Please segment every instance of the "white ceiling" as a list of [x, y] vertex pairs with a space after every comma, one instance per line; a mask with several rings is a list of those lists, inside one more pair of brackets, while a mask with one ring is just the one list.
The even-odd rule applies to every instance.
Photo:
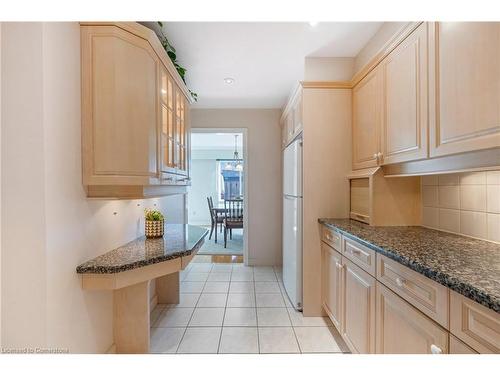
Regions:
[[235, 142], [235, 134], [238, 134], [237, 143], [237, 148], [240, 153], [242, 152], [242, 145], [243, 137], [241, 133], [199, 133], [193, 132], [191, 135], [191, 148], [194, 150], [234, 150]]
[[[198, 93], [199, 101], [193, 106], [201, 108], [281, 108], [296, 82], [303, 79], [305, 57], [354, 57], [376, 32], [382, 23], [372, 22], [324, 22], [313, 26], [305, 22], [282, 23], [248, 22], [229, 23], [219, 22], [170, 22], [164, 24], [163, 28], [172, 45], [177, 49], [178, 62], [187, 69], [186, 80], [189, 88]], [[224, 83], [224, 77], [231, 77], [236, 80], [231, 86]]]

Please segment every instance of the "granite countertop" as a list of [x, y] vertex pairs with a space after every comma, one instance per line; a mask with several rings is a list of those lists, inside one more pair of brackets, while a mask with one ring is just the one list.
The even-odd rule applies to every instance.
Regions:
[[156, 239], [148, 239], [144, 236], [138, 238], [126, 244], [79, 265], [76, 269], [77, 273], [110, 274], [134, 269], [161, 262], [189, 255], [201, 246], [205, 237], [208, 233], [207, 229], [202, 227], [190, 225], [178, 224], [166, 224], [164, 237]]
[[358, 240], [370, 248], [481, 304], [495, 311], [500, 313], [500, 245], [485, 241], [417, 226], [375, 227], [348, 219], [318, 219], [320, 223], [326, 226], [337, 230], [348, 237]]

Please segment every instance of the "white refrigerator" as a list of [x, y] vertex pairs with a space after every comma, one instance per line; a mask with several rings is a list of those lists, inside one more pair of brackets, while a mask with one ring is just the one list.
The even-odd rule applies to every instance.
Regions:
[[283, 229], [282, 233], [283, 275], [283, 281], [286, 293], [293, 307], [297, 310], [302, 310], [302, 139], [297, 139], [284, 150], [283, 193]]

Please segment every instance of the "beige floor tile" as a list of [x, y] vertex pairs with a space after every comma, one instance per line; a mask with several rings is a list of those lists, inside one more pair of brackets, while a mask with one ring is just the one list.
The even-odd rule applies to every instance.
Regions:
[[214, 264], [212, 269], [211, 272], [212, 273], [231, 273], [232, 271], [232, 264], [216, 264], [218, 263]]
[[289, 315], [293, 326], [303, 326], [314, 327], [314, 326], [318, 327], [331, 326], [333, 325], [331, 321], [328, 317], [304, 317], [302, 313], [292, 308], [288, 308]]
[[333, 327], [293, 327], [302, 353], [334, 353], [343, 352], [336, 340]]
[[246, 273], [237, 273], [233, 272], [233, 273], [231, 276], [231, 281], [241, 282], [242, 281], [252, 281], [254, 280], [254, 276], [252, 272]]
[[189, 325], [190, 326], [206, 327], [215, 326], [219, 327], [222, 326], [224, 316], [224, 312], [225, 308], [200, 308], [196, 307], [194, 311], [191, 318]]
[[151, 330], [150, 347], [150, 353], [175, 353], [177, 349], [185, 331], [185, 328], [154, 328]]
[[226, 305], [227, 298], [227, 294], [225, 293], [203, 293], [200, 297], [197, 304], [197, 307], [225, 307]]
[[205, 282], [200, 282], [184, 281], [180, 283], [180, 292], [183, 293], [200, 293], [203, 289]]
[[258, 331], [256, 327], [223, 327], [219, 349], [219, 353], [246, 354], [252, 354], [259, 353], [258, 338]]
[[257, 326], [256, 313], [256, 308], [226, 308], [223, 326], [238, 326], [240, 327], [245, 326]]
[[292, 327], [258, 327], [259, 339], [259, 343], [260, 353], [300, 353], [299, 347], [294, 333]]
[[208, 279], [206, 279], [210, 282], [229, 282], [231, 278], [231, 273], [213, 273], [212, 271], [208, 277]]
[[207, 282], [203, 290], [203, 293], [227, 293], [229, 288], [229, 282]]
[[229, 290], [229, 293], [254, 293], [254, 283], [252, 282], [247, 281], [244, 281], [240, 282], [231, 282]]
[[288, 313], [286, 308], [257, 308], [257, 313], [258, 325], [259, 327], [264, 326], [292, 326], [289, 318]]
[[212, 268], [213, 264], [211, 263], [193, 263], [191, 268], [190, 271], [192, 273], [200, 273], [198, 272], [205, 273], [210, 272]]
[[257, 282], [276, 282], [277, 280], [276, 276], [274, 272], [270, 273], [255, 273], [254, 276], [254, 280]]
[[221, 334], [221, 327], [197, 327], [193, 328], [189, 327], [186, 331], [177, 351], [177, 353], [188, 353], [211, 354], [217, 353]]
[[279, 287], [278, 282], [274, 281], [256, 281], [255, 284], [255, 289], [256, 293], [281, 293], [281, 291]]
[[255, 295], [252, 293], [230, 293], [228, 296], [227, 303], [227, 307], [255, 307]]
[[194, 309], [192, 308], [170, 308], [163, 311], [160, 316], [155, 323], [153, 327], [186, 327], [188, 324]]
[[209, 274], [210, 273], [205, 273], [189, 272], [189, 274], [185, 277], [183, 281], [203, 282], [207, 281]]
[[254, 273], [259, 273], [274, 272], [273, 266], [254, 266], [253, 269]]
[[170, 307], [195, 307], [200, 296], [200, 295], [199, 291], [198, 293], [180, 293], [179, 296], [179, 303], [177, 304], [170, 304], [166, 306]]
[[259, 307], [285, 307], [285, 305], [282, 294], [280, 293], [269, 293], [261, 294], [257, 293], [256, 296], [256, 306]]

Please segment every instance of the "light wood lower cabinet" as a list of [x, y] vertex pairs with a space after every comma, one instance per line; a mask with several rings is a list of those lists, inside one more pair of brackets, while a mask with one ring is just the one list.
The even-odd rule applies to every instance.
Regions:
[[450, 339], [449, 354], [478, 354], [478, 353], [463, 342], [454, 336], [450, 334]]
[[343, 257], [342, 266], [343, 275], [342, 282], [342, 303], [343, 309], [342, 314], [341, 335], [348, 346], [353, 353], [375, 353], [375, 288], [376, 282], [375, 278], [371, 276], [353, 263]]
[[333, 323], [340, 333], [341, 327], [342, 299], [342, 255], [326, 244], [322, 243], [322, 273], [323, 277], [322, 288], [323, 299], [322, 304]]
[[[357, 248], [363, 245], [335, 231], [324, 226], [321, 247], [322, 260], [321, 271], [322, 279], [321, 298], [323, 307], [351, 351], [360, 354], [379, 353], [420, 354], [471, 353], [500, 353], [500, 314], [433, 281], [378, 253], [372, 255], [373, 260], [378, 266], [375, 278], [345, 256], [345, 245]], [[333, 236], [340, 236], [339, 252], [331, 246], [339, 244]]]
[[380, 283], [377, 281], [377, 335], [376, 352], [388, 354], [443, 354], [448, 353], [448, 332]]
[[451, 290], [450, 299], [450, 329], [451, 333], [463, 341], [474, 349], [481, 353], [500, 353], [500, 315], [492, 310], [473, 301]]

